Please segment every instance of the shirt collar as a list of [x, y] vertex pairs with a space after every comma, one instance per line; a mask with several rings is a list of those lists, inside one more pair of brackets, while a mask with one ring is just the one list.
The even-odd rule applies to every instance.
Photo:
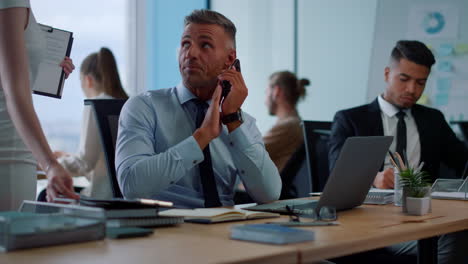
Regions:
[[392, 117], [396, 115], [400, 110], [404, 111], [406, 114], [410, 114], [410, 109], [401, 109], [395, 106], [384, 99], [382, 95], [379, 95], [378, 97], [378, 101], [381, 111], [387, 115], [387, 116]]
[[[189, 101], [193, 99], [197, 99], [197, 98], [188, 88], [187, 89], [181, 81], [176, 87], [176, 89], [180, 102], [181, 106], [182, 105]], [[205, 102], [209, 104], [207, 105], [210, 105], [212, 100], [211, 99]]]
[[103, 92], [94, 97], [88, 99], [107, 99], [112, 97], [108, 95], [107, 94]]

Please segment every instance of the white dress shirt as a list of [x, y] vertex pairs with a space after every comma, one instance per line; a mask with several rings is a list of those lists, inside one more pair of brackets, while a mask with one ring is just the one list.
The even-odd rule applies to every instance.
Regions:
[[[407, 143], [406, 150], [408, 157], [408, 161], [410, 165], [414, 168], [418, 165], [420, 161], [421, 151], [419, 135], [416, 123], [414, 117], [412, 116], [411, 109], [402, 109], [406, 114], [404, 118], [406, 125], [407, 131]], [[383, 126], [384, 136], [394, 136], [394, 139], [390, 147], [391, 152], [396, 152], [397, 130], [397, 126], [398, 118], [396, 115], [400, 110], [400, 109], [388, 102], [380, 95], [378, 97], [378, 101], [381, 111], [381, 115]], [[388, 154], [385, 160], [385, 168], [392, 167], [389, 158]]]

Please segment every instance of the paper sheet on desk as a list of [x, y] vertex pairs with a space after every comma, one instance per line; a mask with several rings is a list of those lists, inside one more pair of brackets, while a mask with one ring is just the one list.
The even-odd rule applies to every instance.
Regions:
[[394, 193], [394, 189], [384, 189], [374, 188], [370, 188], [369, 192], [373, 192], [388, 193]]
[[467, 198], [465, 192], [432, 192], [431, 194], [432, 198], [439, 199], [451, 199], [460, 200], [464, 200]]
[[37, 76], [33, 86], [33, 92], [36, 94], [48, 96], [57, 98], [61, 98], [65, 78], [65, 74], [60, 64], [65, 56], [70, 56], [71, 46], [73, 41], [72, 32], [62, 30], [53, 28], [52, 27], [40, 24], [40, 26], [46, 37], [46, 53], [43, 59], [39, 65]]

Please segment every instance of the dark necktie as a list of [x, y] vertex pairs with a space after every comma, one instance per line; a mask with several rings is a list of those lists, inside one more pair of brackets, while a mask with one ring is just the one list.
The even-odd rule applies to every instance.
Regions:
[[407, 136], [406, 129], [406, 124], [404, 118], [406, 114], [402, 111], [401, 110], [396, 114], [398, 118], [397, 127], [397, 139], [396, 150], [402, 157], [407, 155], [406, 154], [407, 139], [406, 136]]
[[[204, 156], [204, 160], [199, 165], [200, 176], [205, 200], [205, 207], [217, 207], [222, 206], [221, 202], [220, 202], [213, 171], [212, 163], [209, 145], [207, 145], [203, 151]], [[194, 98], [195, 105], [197, 106], [196, 124], [196, 128], [200, 127], [204, 119], [206, 110], [208, 108], [208, 104], [204, 102]]]

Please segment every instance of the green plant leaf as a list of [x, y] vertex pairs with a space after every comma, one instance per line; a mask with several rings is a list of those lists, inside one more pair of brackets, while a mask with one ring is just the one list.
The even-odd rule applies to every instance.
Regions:
[[409, 197], [424, 197], [427, 190], [422, 187], [430, 186], [430, 182], [428, 173], [424, 171], [415, 172], [413, 168], [409, 168], [400, 172], [400, 184], [402, 188], [407, 188]]

